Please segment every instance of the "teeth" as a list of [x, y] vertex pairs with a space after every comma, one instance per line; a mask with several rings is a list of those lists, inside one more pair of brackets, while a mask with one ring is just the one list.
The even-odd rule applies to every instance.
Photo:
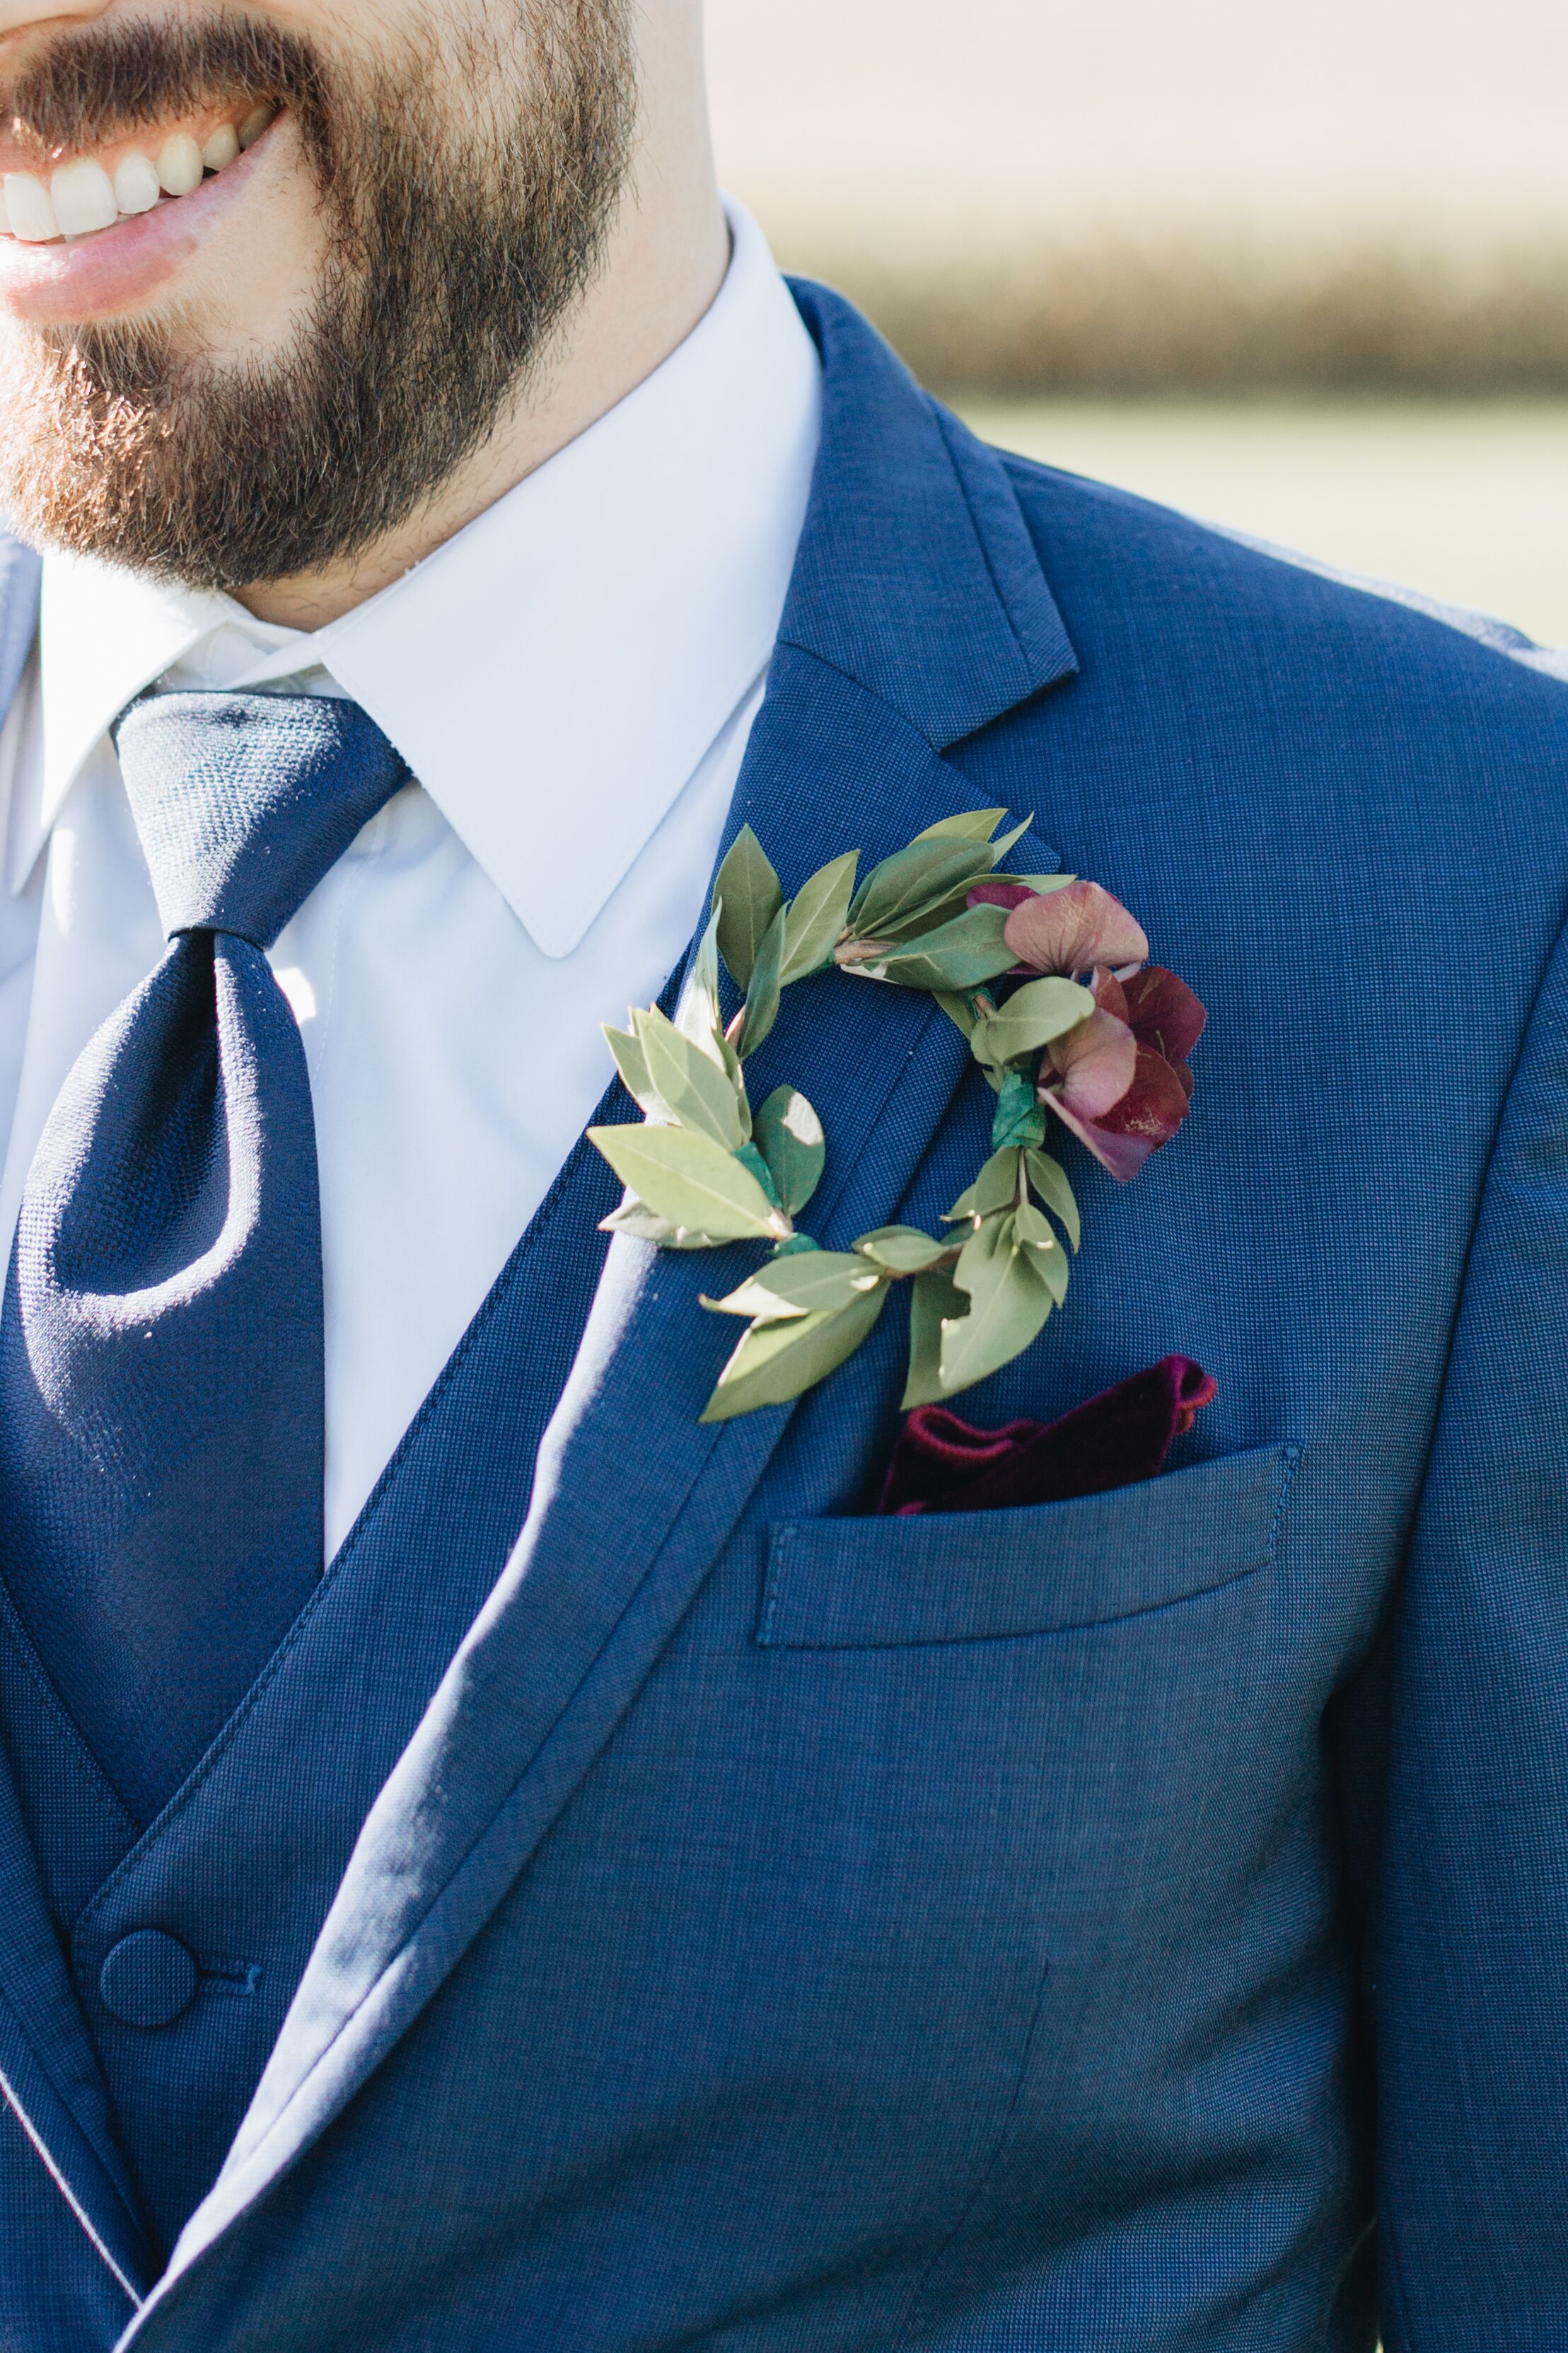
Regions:
[[11, 234], [22, 242], [45, 242], [58, 236], [59, 230], [49, 193], [43, 184], [31, 174], [13, 174], [5, 175], [4, 191]]
[[119, 217], [150, 212], [164, 194], [174, 198], [194, 193], [208, 172], [222, 172], [271, 124], [279, 110], [268, 103], [253, 108], [239, 125], [222, 124], [200, 145], [188, 132], [174, 132], [163, 141], [154, 161], [138, 150], [123, 155], [111, 174], [97, 159], [82, 158], [55, 169], [47, 184], [32, 174], [15, 173], [0, 175], [0, 232], [29, 243], [89, 235], [111, 226]]
[[200, 185], [204, 171], [201, 150], [190, 133], [175, 132], [163, 142], [156, 156], [156, 170], [162, 190], [174, 197], [190, 194]]
[[150, 160], [140, 152], [133, 152], [122, 160], [114, 174], [113, 193], [120, 213], [126, 215], [136, 215], [152, 209], [159, 201], [161, 191], [158, 173]]
[[84, 159], [56, 169], [51, 177], [50, 193], [59, 232], [68, 237], [86, 235], [111, 225], [118, 215], [114, 188], [107, 172], [95, 160]]
[[240, 151], [237, 131], [232, 125], [225, 124], [211, 135], [201, 149], [201, 158], [205, 168], [214, 172], [221, 171], [236, 159]]

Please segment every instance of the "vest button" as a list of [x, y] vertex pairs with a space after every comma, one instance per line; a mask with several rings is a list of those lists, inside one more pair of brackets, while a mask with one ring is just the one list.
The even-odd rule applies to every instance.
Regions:
[[129, 1934], [112, 1947], [101, 1964], [98, 1986], [106, 2008], [122, 2023], [141, 2028], [154, 2028], [170, 2024], [186, 2010], [197, 1991], [198, 1970], [192, 1955], [176, 1937], [159, 1929], [144, 1929]]

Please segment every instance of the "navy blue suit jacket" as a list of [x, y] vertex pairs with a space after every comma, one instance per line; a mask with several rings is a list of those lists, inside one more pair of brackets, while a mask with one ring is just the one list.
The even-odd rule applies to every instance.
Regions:
[[[616, 1240], [510, 1564], [372, 1810], [237, 2142], [160, 2277], [149, 2277], [19, 1887], [24, 1868], [0, 1785], [0, 2306], [6, 2348], [137, 2346], [140, 2353], [743, 2353], [920, 2345], [954, 2353], [1309, 2353], [1384, 2344], [1399, 2353], [1559, 2353], [1568, 2334], [1568, 983], [1556, 939], [1568, 904], [1568, 699], [1521, 642], [1351, 587], [1123, 495], [989, 451], [927, 398], [846, 305], [800, 289], [826, 369], [821, 466], [769, 688], [737, 797], [791, 887], [846, 847], [880, 855], [963, 806], [1032, 808], [1041, 851], [1116, 892], [1211, 1011], [1183, 1136], [1125, 1190], [1074, 1155], [1089, 1240], [1065, 1310], [1035, 1350], [967, 1401], [973, 1419], [1053, 1414], [1173, 1350], [1199, 1358], [1220, 1389], [1168, 1473], [1142, 1487], [1027, 1511], [898, 1522], [867, 1516], [897, 1416], [896, 1322], [800, 1408], [703, 1429], [697, 1416], [732, 1335], [698, 1307], [733, 1267]], [[823, 1112], [832, 1155], [812, 1227], [830, 1245], [893, 1217], [934, 1222], [983, 1154], [992, 1103], [951, 1023], [922, 997], [829, 976], [792, 990], [757, 1079], [794, 1078]], [[32, 630], [30, 561], [14, 551], [3, 615], [11, 685]]]

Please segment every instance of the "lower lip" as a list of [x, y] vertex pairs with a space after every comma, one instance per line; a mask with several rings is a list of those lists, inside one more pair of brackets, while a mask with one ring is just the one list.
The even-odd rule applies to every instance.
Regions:
[[216, 223], [242, 194], [278, 127], [276, 122], [245, 153], [186, 197], [163, 200], [155, 208], [82, 238], [36, 245], [0, 236], [0, 312], [30, 325], [78, 324], [134, 309], [163, 289], [198, 251]]

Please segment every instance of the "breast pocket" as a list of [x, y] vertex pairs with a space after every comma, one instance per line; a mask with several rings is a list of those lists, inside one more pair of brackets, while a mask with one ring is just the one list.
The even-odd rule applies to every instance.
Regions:
[[766, 1648], [836, 1650], [989, 1641], [1109, 1624], [1219, 1590], [1270, 1564], [1299, 1450], [1281, 1445], [1231, 1455], [1108, 1493], [1029, 1508], [882, 1518], [830, 1518], [777, 1524], [770, 1532], [763, 1599], [756, 1640]]

